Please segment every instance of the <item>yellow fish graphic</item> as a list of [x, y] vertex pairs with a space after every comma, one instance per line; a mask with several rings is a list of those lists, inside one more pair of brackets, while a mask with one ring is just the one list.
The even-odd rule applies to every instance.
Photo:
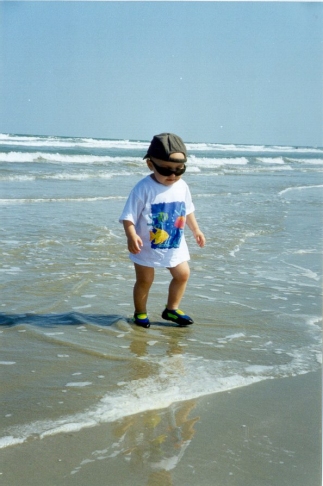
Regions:
[[154, 242], [156, 245], [161, 244], [166, 241], [169, 237], [169, 234], [164, 230], [155, 228], [154, 231], [150, 231], [150, 241], [154, 241]]

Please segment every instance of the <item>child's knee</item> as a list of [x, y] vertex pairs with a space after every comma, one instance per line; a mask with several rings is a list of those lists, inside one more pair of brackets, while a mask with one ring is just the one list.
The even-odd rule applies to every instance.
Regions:
[[152, 285], [154, 278], [154, 269], [150, 267], [136, 266], [136, 281], [139, 285], [150, 286]]
[[182, 282], [186, 282], [188, 281], [190, 276], [190, 272], [189, 268], [187, 269], [181, 274], [180, 279]]
[[175, 267], [170, 269], [170, 271], [174, 279], [178, 281], [183, 283], [187, 282], [190, 276], [190, 270], [189, 266], [187, 262], [185, 262]]
[[154, 279], [153, 276], [147, 275], [140, 275], [139, 279], [137, 276], [136, 282], [140, 285], [147, 287], [150, 287], [152, 284]]

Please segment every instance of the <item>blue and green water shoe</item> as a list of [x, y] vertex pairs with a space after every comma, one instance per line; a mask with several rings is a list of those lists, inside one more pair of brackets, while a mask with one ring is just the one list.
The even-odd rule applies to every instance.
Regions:
[[184, 326], [192, 324], [194, 322], [192, 318], [179, 309], [174, 310], [170, 310], [166, 308], [165, 309], [162, 314], [162, 318], [176, 323], [180, 325], [180, 326]]
[[133, 322], [136, 324], [145, 328], [149, 328], [150, 326], [150, 322], [147, 314], [145, 313], [135, 313], [133, 318]]

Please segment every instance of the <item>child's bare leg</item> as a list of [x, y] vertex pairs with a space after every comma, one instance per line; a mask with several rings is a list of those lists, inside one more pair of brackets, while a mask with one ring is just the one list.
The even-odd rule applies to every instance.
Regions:
[[190, 274], [190, 270], [188, 262], [184, 262], [174, 267], [169, 269], [172, 276], [173, 277], [170, 283], [169, 288], [168, 300], [167, 304], [167, 308], [174, 310], [179, 308], [180, 302], [182, 298], [186, 288], [187, 282], [189, 278]]
[[154, 268], [143, 266], [135, 263], [134, 265], [136, 274], [136, 282], [134, 286], [133, 293], [134, 304], [136, 313], [146, 313], [147, 311], [146, 307], [150, 288], [153, 282], [154, 278]]

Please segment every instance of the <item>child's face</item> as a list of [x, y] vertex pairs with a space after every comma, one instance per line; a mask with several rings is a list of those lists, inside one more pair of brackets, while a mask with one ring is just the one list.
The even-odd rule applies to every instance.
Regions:
[[[171, 155], [174, 160], [178, 160], [178, 162], [165, 161], [158, 159], [152, 158], [147, 160], [147, 164], [149, 168], [153, 171], [155, 179], [160, 183], [164, 185], [171, 185], [179, 180], [186, 169], [184, 161], [185, 161], [184, 155], [180, 153]], [[181, 163], [181, 159], [183, 162]]]

